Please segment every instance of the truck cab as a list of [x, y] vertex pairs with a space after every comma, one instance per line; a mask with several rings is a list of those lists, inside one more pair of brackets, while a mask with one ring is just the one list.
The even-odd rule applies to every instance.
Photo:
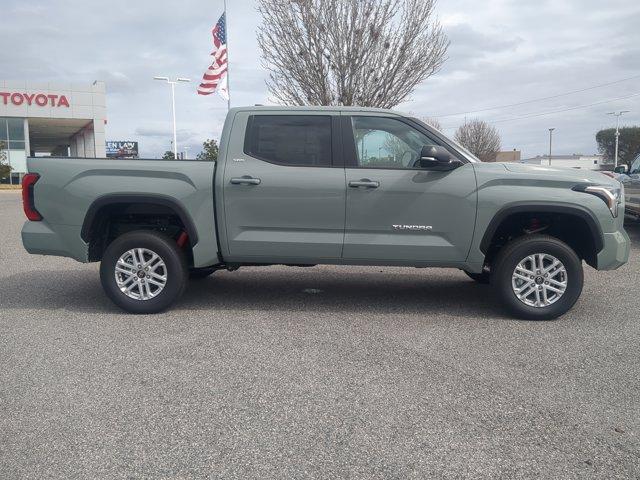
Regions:
[[[282, 263], [360, 263], [422, 266], [442, 262], [463, 263], [467, 257], [473, 234], [477, 196], [472, 160], [434, 131], [412, 119], [374, 110], [291, 110], [239, 110], [233, 124], [244, 126], [231, 132], [224, 170], [218, 178], [217, 190], [223, 194], [225, 232], [221, 243], [222, 255], [231, 262]], [[443, 161], [439, 168], [424, 168], [419, 164], [424, 147], [438, 147]]]

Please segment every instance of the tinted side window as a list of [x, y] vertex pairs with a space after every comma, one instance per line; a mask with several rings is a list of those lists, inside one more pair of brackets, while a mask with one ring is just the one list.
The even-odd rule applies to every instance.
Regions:
[[630, 174], [640, 174], [640, 154], [634, 161], [632, 165], [630, 170]]
[[329, 167], [332, 163], [331, 116], [275, 115], [253, 115], [249, 119], [245, 141], [245, 153], [262, 160], [283, 165], [298, 166]]

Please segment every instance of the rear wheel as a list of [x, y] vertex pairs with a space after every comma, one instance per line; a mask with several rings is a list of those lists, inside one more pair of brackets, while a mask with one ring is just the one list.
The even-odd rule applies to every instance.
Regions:
[[492, 283], [506, 307], [518, 317], [533, 320], [545, 320], [554, 319], [564, 314], [575, 304], [581, 293], [583, 285], [583, 272], [581, 260], [571, 248], [563, 242], [553, 237], [538, 235], [531, 235], [516, 240], [504, 247], [496, 260]]
[[172, 239], [153, 231], [135, 231], [120, 236], [111, 243], [104, 253], [100, 269], [101, 282], [108, 297], [121, 308], [129, 312], [139, 314], [160, 312], [169, 307], [183, 292], [187, 282], [188, 271], [184, 254]]

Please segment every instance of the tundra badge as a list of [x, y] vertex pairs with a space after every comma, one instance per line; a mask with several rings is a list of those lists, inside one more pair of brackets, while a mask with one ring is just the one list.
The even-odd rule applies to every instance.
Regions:
[[422, 231], [430, 231], [434, 228], [432, 226], [420, 225], [392, 225], [393, 229], [396, 230]]

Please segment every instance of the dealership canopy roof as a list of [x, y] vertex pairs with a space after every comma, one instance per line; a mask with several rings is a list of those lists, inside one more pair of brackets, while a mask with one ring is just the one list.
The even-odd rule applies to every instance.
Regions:
[[80, 119], [57, 119], [31, 118], [29, 121], [30, 145], [32, 151], [39, 153], [44, 153], [53, 151], [57, 146], [69, 144], [71, 137], [86, 128], [91, 126], [92, 122]]
[[0, 117], [24, 119], [24, 137], [13, 141], [14, 150], [12, 164], [15, 169], [25, 169], [26, 161], [17, 159], [17, 150], [22, 149], [22, 158], [34, 154], [62, 156], [67, 155], [86, 157], [105, 157], [106, 91], [105, 84], [99, 81], [85, 84], [71, 83], [33, 82], [0, 80]]

